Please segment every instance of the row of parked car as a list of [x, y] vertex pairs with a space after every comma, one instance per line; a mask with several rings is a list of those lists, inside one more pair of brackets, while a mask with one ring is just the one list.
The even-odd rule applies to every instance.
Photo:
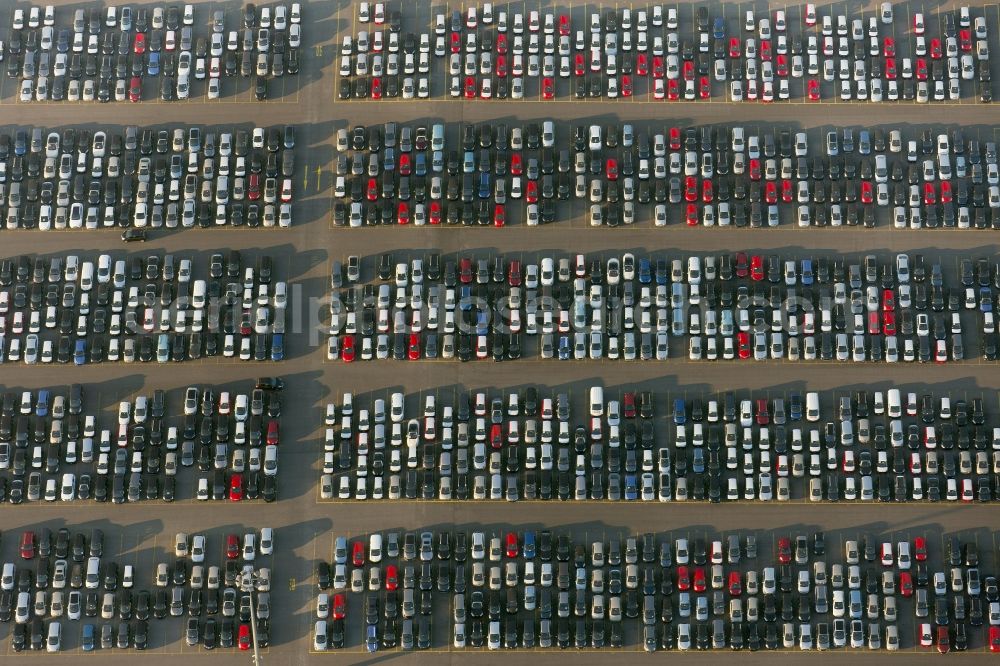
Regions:
[[800, 226], [872, 226], [888, 222], [895, 228], [990, 228], [1000, 223], [1000, 179], [995, 141], [968, 137], [960, 130], [925, 130], [908, 138], [899, 130], [845, 128], [810, 132], [787, 129], [754, 133], [743, 127], [636, 127], [632, 124], [575, 126], [571, 137], [558, 137], [552, 120], [520, 126], [463, 124], [459, 129], [459, 146], [448, 149], [446, 124], [399, 126], [394, 121], [373, 127], [340, 128], [337, 135], [334, 224], [354, 227], [388, 224], [506, 225], [508, 205], [526, 202], [524, 225], [554, 220], [556, 200], [587, 200], [590, 226], [633, 225], [640, 205], [651, 205], [654, 226], [683, 221], [689, 226], [778, 226], [783, 218]]
[[449, 94], [456, 99], [524, 99], [526, 81], [539, 81], [539, 98], [554, 99], [559, 79], [570, 81], [576, 98], [626, 98], [645, 93], [658, 100], [711, 99], [713, 82], [723, 85], [731, 101], [770, 101], [801, 97], [817, 102], [824, 97], [822, 82], [827, 82], [826, 96], [845, 100], [930, 102], [962, 98], [961, 82], [978, 78], [981, 101], [991, 101], [989, 42], [985, 16], [973, 17], [968, 7], [938, 14], [942, 36], [928, 35], [922, 12], [915, 16], [912, 37], [894, 31], [891, 3], [878, 16], [850, 19], [845, 15], [823, 15], [819, 29], [815, 8], [802, 11], [804, 25], [797, 29], [781, 9], [760, 18], [750, 9], [734, 32], [722, 16], [715, 16], [709, 29], [709, 8], [698, 7], [693, 34], [679, 31], [679, 21], [653, 22], [647, 9], [597, 12], [589, 14], [589, 30], [573, 27], [570, 13], [497, 11], [469, 7], [452, 13], [449, 25], [444, 13], [434, 16], [433, 33], [401, 32], [399, 21], [373, 25], [363, 20], [356, 34], [343, 35], [340, 47], [340, 99], [399, 97], [401, 76], [403, 97], [428, 96], [437, 69], [432, 64], [432, 55], [448, 63]]
[[834, 399], [838, 417], [821, 423], [819, 393], [772, 398], [739, 398], [733, 391], [709, 400], [674, 398], [667, 423], [653, 418], [653, 393], [628, 391], [604, 405], [602, 388], [592, 387], [589, 398], [589, 419], [570, 419], [570, 393], [540, 399], [537, 387], [489, 399], [486, 392], [462, 393], [439, 408], [435, 393], [424, 395], [422, 415], [403, 418], [404, 394], [392, 393], [388, 405], [382, 397], [356, 411], [352, 394], [345, 394], [342, 405], [327, 404], [321, 498], [326, 499], [402, 499], [483, 500], [556, 499], [631, 501], [737, 500], [788, 501], [793, 495], [815, 501], [992, 501], [996, 491], [996, 476], [1000, 471], [1000, 427], [988, 424], [982, 397], [955, 401], [924, 394], [918, 401], [917, 393], [856, 391]]
[[[19, 101], [62, 101], [139, 102], [158, 94], [162, 101], [185, 100], [191, 98], [193, 81], [207, 80], [205, 91], [209, 100], [222, 96], [222, 79], [240, 77], [251, 80], [251, 88], [258, 101], [268, 98], [268, 80], [298, 73], [302, 42], [301, 3], [263, 7], [258, 11], [251, 2], [242, 10], [240, 29], [226, 30], [224, 9], [213, 10], [208, 36], [196, 36], [194, 4], [180, 6], [83, 8], [74, 10], [71, 29], [58, 26], [54, 7], [47, 5], [42, 25], [31, 19], [38, 7], [14, 10], [11, 32], [2, 53], [7, 58], [6, 75], [19, 81]], [[60, 13], [68, 21], [68, 9]]]
[[[825, 533], [774, 535], [775, 555], [759, 566], [757, 534], [730, 534], [708, 542], [705, 537], [662, 539], [651, 533], [607, 540], [578, 540], [548, 531], [505, 531], [376, 533], [353, 540], [336, 538], [330, 597], [331, 566], [319, 562], [314, 648], [342, 648], [351, 592], [363, 594], [366, 649], [427, 649], [433, 645], [436, 598], [446, 600], [453, 648], [620, 648], [625, 642], [624, 629], [640, 618], [638, 640], [648, 653], [663, 649], [827, 649], [843, 647], [898, 650], [904, 640], [944, 652], [970, 648], [970, 634], [985, 634], [991, 651], [1000, 651], [1000, 597], [995, 576], [983, 576], [977, 543], [946, 536], [947, 553], [931, 556], [925, 536], [896, 541], [866, 536], [862, 544], [844, 534], [842, 557], [834, 546], [828, 553]], [[918, 623], [916, 636], [899, 635], [900, 616], [911, 603]]]
[[190, 387], [175, 399], [184, 403], [184, 411], [167, 409], [167, 392], [160, 390], [119, 403], [116, 423], [112, 427], [100, 413], [82, 413], [83, 387], [76, 383], [69, 388], [69, 396], [46, 389], [17, 393], [4, 392], [0, 421], [0, 497], [17, 505], [25, 501], [61, 501], [88, 500], [120, 502], [150, 499], [175, 500], [178, 474], [196, 465], [201, 473], [213, 473], [199, 479], [196, 491], [198, 499], [254, 500], [262, 497], [269, 502], [275, 500], [281, 406], [279, 397], [258, 387], [247, 393], [216, 392], [213, 388]]
[[[105, 535], [101, 529], [75, 533], [64, 527], [54, 533], [48, 528], [23, 531], [19, 538], [18, 561], [5, 561], [0, 582], [0, 622], [14, 622], [11, 631], [11, 647], [16, 653], [27, 649], [54, 652], [62, 650], [63, 633], [76, 622], [84, 621], [80, 642], [82, 650], [93, 650], [99, 641], [106, 642], [108, 647], [144, 649], [148, 646], [149, 622], [152, 617], [164, 617], [155, 612], [157, 601], [146, 589], [137, 589], [135, 565], [119, 563], [104, 552]], [[86, 621], [97, 616], [107, 621], [99, 637], [96, 624]], [[119, 621], [117, 629], [111, 621], [117, 617]]]
[[264, 254], [245, 266], [237, 250], [227, 254], [213, 253], [208, 259], [207, 274], [195, 270], [198, 261], [166, 254], [83, 257], [72, 255], [48, 257], [23, 255], [0, 262], [0, 349], [6, 362], [87, 364], [108, 361], [176, 362], [206, 356], [279, 361], [284, 358], [284, 321], [288, 294], [286, 282], [275, 279], [272, 257]]
[[220, 226], [289, 227], [292, 223], [295, 130], [294, 126], [240, 128], [234, 132], [194, 126], [156, 129], [127, 126], [118, 131], [66, 129], [46, 132], [43, 128], [17, 128], [0, 134], [0, 214], [7, 229], [74, 230], [114, 227], [157, 228], [182, 228]]
[[[996, 359], [994, 267], [987, 258], [958, 262], [962, 287], [952, 286], [951, 266], [917, 257], [902, 254], [884, 262], [876, 254], [854, 259], [819, 257], [798, 260], [739, 252], [734, 255], [677, 258], [614, 256], [608, 258], [564, 257], [519, 258], [502, 256], [443, 259], [437, 254], [396, 264], [389, 253], [378, 258], [380, 283], [343, 284], [342, 263], [335, 264], [327, 356], [330, 360], [452, 358], [520, 358], [525, 339], [537, 338], [537, 352], [542, 358], [577, 359], [666, 359], [686, 352], [689, 360], [756, 359], [947, 362], [964, 360], [969, 327], [986, 358]], [[686, 350], [671, 349], [671, 338], [685, 338]], [[358, 273], [361, 259], [356, 256], [347, 261]], [[973, 311], [978, 325], [967, 326]]]
[[[274, 553], [274, 530], [265, 527], [241, 536], [230, 534], [225, 537], [223, 566], [209, 564], [206, 535], [178, 533], [174, 539], [174, 562], [158, 564], [153, 576], [154, 589], [142, 589], [134, 564], [121, 564], [104, 556], [104, 532], [95, 528], [89, 535], [60, 528], [54, 535], [49, 528], [23, 531], [19, 543], [20, 566], [16, 561], [3, 564], [0, 621], [15, 621], [11, 636], [13, 651], [46, 649], [51, 652], [60, 652], [63, 629], [71, 622], [83, 622], [78, 645], [84, 651], [111, 648], [145, 650], [149, 645], [149, 621], [188, 614], [187, 635], [189, 645], [201, 642], [206, 649], [238, 647], [247, 651], [251, 646], [250, 612], [256, 613], [256, 637], [259, 647], [266, 647], [269, 641], [270, 592], [271, 580], [270, 569], [259, 560]], [[90, 618], [104, 619], [100, 626]]]

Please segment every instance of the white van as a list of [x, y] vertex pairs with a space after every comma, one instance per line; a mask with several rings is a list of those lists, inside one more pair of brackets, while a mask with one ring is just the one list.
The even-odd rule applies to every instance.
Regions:
[[82, 263], [81, 271], [80, 284], [81, 291], [88, 292], [92, 289], [94, 281], [94, 262], [86, 261]]
[[383, 543], [382, 534], [371, 534], [369, 540], [369, 560], [374, 563], [378, 563], [382, 560], [383, 552], [382, 545]]
[[268, 476], [275, 476], [277, 473], [277, 446], [272, 444], [265, 446], [264, 461], [264, 473]]
[[194, 283], [192, 293], [192, 307], [199, 310], [204, 308], [206, 303], [206, 294], [207, 286], [206, 281], [202, 279], [194, 280]]
[[808, 392], [806, 396], [806, 419], [810, 422], [817, 422], [820, 418], [819, 397], [817, 392]]
[[902, 414], [902, 410], [901, 395], [899, 389], [890, 389], [887, 393], [888, 408], [887, 411], [890, 418], [900, 418]]
[[590, 415], [593, 417], [601, 417], [604, 412], [604, 407], [603, 388], [598, 386], [590, 388]]
[[100, 579], [100, 558], [96, 557], [90, 557], [87, 562], [85, 585], [87, 589], [96, 589], [99, 587]]

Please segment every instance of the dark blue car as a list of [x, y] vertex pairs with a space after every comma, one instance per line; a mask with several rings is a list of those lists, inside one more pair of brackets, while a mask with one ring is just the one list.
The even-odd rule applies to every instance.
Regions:
[[147, 71], [149, 76], [158, 76], [160, 72], [160, 54], [157, 52], [149, 52], [148, 56]]

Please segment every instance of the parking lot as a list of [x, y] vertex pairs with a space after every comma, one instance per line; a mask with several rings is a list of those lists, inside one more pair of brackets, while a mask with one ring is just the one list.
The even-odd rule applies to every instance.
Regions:
[[[568, 83], [558, 79], [555, 100], [542, 101], [537, 79], [528, 82], [524, 101], [450, 98], [446, 67], [436, 59], [429, 101], [338, 101], [339, 45], [344, 34], [357, 34], [357, 3], [307, 2], [300, 74], [282, 80], [293, 87], [265, 102], [252, 101], [252, 91], [211, 100], [199, 93], [186, 102], [20, 104], [12, 78], [0, 83], [0, 108], [29, 116], [7, 119], [7, 125], [98, 130], [110, 127], [296, 127], [295, 220], [290, 229], [152, 229], [145, 245], [121, 245], [118, 229], [51, 233], [30, 230], [4, 231], [2, 259], [28, 256], [167, 254], [194, 259], [203, 278], [212, 252], [238, 250], [246, 257], [273, 256], [277, 276], [290, 287], [285, 359], [279, 363], [204, 358], [175, 365], [86, 364], [80, 367], [4, 365], [4, 385], [22, 391], [82, 384], [112, 421], [119, 402], [162, 388], [175, 406], [187, 385], [246, 392], [256, 377], [278, 375], [288, 383], [282, 394], [280, 494], [277, 502], [200, 503], [194, 500], [194, 477], [189, 475], [173, 504], [34, 503], [5, 507], [3, 560], [14, 560], [18, 535], [28, 529], [105, 530], [109, 553], [136, 566], [150, 587], [155, 563], [168, 556], [176, 532], [206, 533], [214, 553], [221, 554], [224, 535], [266, 525], [277, 530], [272, 567], [272, 627], [262, 663], [366, 663], [362, 596], [351, 600], [346, 650], [321, 654], [313, 652], [317, 560], [333, 561], [334, 538], [409, 530], [565, 531], [581, 542], [644, 534], [713, 538], [733, 532], [755, 531], [763, 561], [773, 559], [775, 537], [825, 531], [830, 553], [843, 557], [843, 541], [871, 533], [892, 541], [926, 535], [934, 558], [944, 556], [942, 536], [955, 534], [979, 543], [983, 572], [996, 572], [995, 510], [990, 504], [809, 502], [798, 485], [789, 502], [638, 502], [623, 512], [622, 502], [594, 501], [328, 501], [320, 498], [326, 403], [340, 401], [344, 392], [371, 397], [402, 391], [416, 404], [426, 393], [487, 390], [491, 396], [533, 385], [582, 397], [591, 385], [657, 392], [661, 415], [669, 414], [668, 396], [694, 397], [733, 391], [755, 397], [827, 391], [831, 414], [835, 392], [897, 388], [967, 399], [983, 396], [990, 419], [997, 416], [995, 363], [982, 362], [976, 342], [968, 339], [969, 361], [937, 365], [868, 363], [689, 360], [686, 346], [664, 362], [561, 361], [533, 356], [510, 362], [444, 360], [344, 362], [327, 360], [327, 313], [319, 303], [329, 295], [331, 264], [359, 255], [371, 280], [379, 254], [524, 257], [590, 255], [680, 256], [736, 253], [804, 257], [915, 254], [941, 258], [957, 278], [960, 259], [998, 256], [993, 230], [895, 229], [886, 218], [877, 227], [797, 228], [790, 204], [780, 226], [771, 229], [687, 227], [678, 212], [667, 229], [655, 228], [647, 212], [632, 229], [590, 228], [588, 202], [560, 202], [560, 223], [528, 228], [513, 205], [508, 228], [383, 226], [353, 230], [333, 228], [337, 130], [393, 122], [415, 126], [448, 123], [450, 140], [459, 138], [457, 124], [556, 122], [566, 143], [574, 125], [633, 123], [637, 127], [723, 125], [809, 132], [818, 143], [829, 129], [897, 129], [912, 137], [942, 121], [984, 141], [997, 139], [995, 104], [980, 104], [967, 83], [959, 102], [840, 102], [831, 86], [814, 114], [793, 84], [793, 100], [773, 104], [729, 103], [720, 83], [709, 100], [658, 102], [639, 84], [631, 100], [575, 99]], [[159, 664], [204, 651], [186, 646], [184, 622], [169, 619], [150, 623], [150, 648], [141, 658]], [[501, 656], [480, 651], [453, 652], [447, 602], [435, 616], [433, 649], [402, 656], [408, 663], [436, 663], [444, 659], [486, 662]], [[643, 649], [640, 629], [629, 625], [621, 655], [609, 649], [572, 651], [581, 664], [621, 663]], [[915, 656], [913, 616], [907, 606], [900, 622], [902, 649], [898, 653], [851, 651], [850, 659], [870, 663]], [[399, 4], [405, 23], [432, 32], [433, 16], [451, 7]], [[896, 28], [902, 31], [918, 10], [929, 16], [957, 5], [896, 4]], [[61, 663], [79, 657], [79, 636], [66, 634], [66, 655], [31, 655], [39, 663]], [[239, 3], [196, 3], [206, 22], [217, 5], [225, 10], [227, 24], [240, 18]], [[729, 30], [739, 29], [746, 3], [721, 5]], [[221, 663], [246, 663], [246, 654], [216, 649], [210, 658]], [[999, 27], [996, 3], [981, 6], [994, 41]], [[809, 661], [841, 663], [844, 649], [809, 655]], [[0, 625], [0, 652], [10, 656], [12, 623]], [[566, 653], [535, 649], [530, 659], [553, 664]], [[574, 26], [597, 7], [570, 2]], [[769, 652], [741, 653], [739, 660], [754, 664], [775, 660]], [[987, 659], [981, 635], [964, 658]], [[681, 21], [693, 34], [692, 7], [682, 6]], [[877, 3], [841, 11], [874, 14]], [[692, 663], [705, 657], [672, 654], [670, 658]], [[799, 21], [800, 7], [787, 7], [789, 21]], [[76, 5], [59, 2], [68, 22]], [[803, 660], [797, 647], [779, 658]]]

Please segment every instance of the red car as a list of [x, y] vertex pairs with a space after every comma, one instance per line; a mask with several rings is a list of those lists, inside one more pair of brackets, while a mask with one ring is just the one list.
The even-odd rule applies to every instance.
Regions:
[[268, 423], [266, 438], [266, 444], [271, 445], [277, 445], [279, 442], [279, 427], [277, 419], [271, 419]]
[[696, 204], [690, 203], [692, 204], [687, 204], [686, 211], [686, 224], [689, 226], [698, 226], [698, 210]]
[[654, 79], [663, 79], [665, 70], [664, 63], [662, 56], [653, 56], [652, 72]]
[[568, 15], [560, 15], [559, 20], [559, 34], [562, 36], [568, 36], [570, 33], [570, 21]]
[[937, 38], [931, 38], [929, 48], [929, 53], [932, 59], [941, 59], [943, 55], [941, 41]]
[[496, 204], [494, 209], [493, 222], [495, 227], [501, 227], [505, 226], [505, 206], [502, 204]]
[[883, 45], [883, 55], [886, 57], [895, 57], [896, 53], [895, 48], [895, 43], [893, 37], [885, 37]]
[[398, 569], [396, 565], [389, 564], [386, 568], [385, 574], [386, 578], [385, 583], [387, 591], [395, 591], [398, 587]]
[[146, 41], [145, 34], [140, 32], [135, 35], [134, 41], [133, 50], [136, 55], [143, 55], [146, 51]]
[[464, 92], [466, 99], [474, 99], [477, 94], [477, 88], [475, 78], [471, 76], [467, 76], [465, 79]]
[[232, 560], [239, 559], [241, 549], [238, 536], [234, 534], [229, 534], [226, 539], [226, 558]]
[[778, 203], [778, 184], [771, 179], [764, 184], [764, 201], [770, 204], [774, 204]]
[[626, 74], [627, 75], [622, 75], [621, 86], [621, 92], [623, 97], [631, 97], [633, 93], [633, 88], [631, 76]]
[[751, 257], [750, 270], [750, 276], [753, 281], [762, 281], [764, 278], [763, 259], [761, 255], [754, 255]]
[[759, 181], [761, 178], [761, 169], [760, 160], [755, 158], [751, 158], [749, 162], [749, 176], [752, 181]]
[[536, 181], [528, 180], [526, 185], [525, 198], [528, 203], [536, 203], [538, 199], [538, 189]]
[[238, 643], [240, 651], [246, 651], [251, 649], [251, 642], [252, 640], [250, 624], [241, 623], [239, 627], [238, 636]]
[[698, 79], [698, 96], [702, 99], [709, 99], [712, 95], [712, 85], [707, 76], [703, 76]]
[[501, 424], [492, 424], [489, 437], [492, 448], [498, 450], [503, 449], [503, 432]]
[[914, 559], [919, 562], [926, 561], [928, 554], [926, 540], [923, 536], [919, 536], [914, 539]]
[[574, 60], [574, 74], [579, 77], [584, 75], [586, 70], [586, 63], [584, 55], [580, 53], [576, 53]]
[[334, 595], [332, 607], [332, 615], [333, 619], [345, 619], [346, 615], [346, 596], [342, 593], [338, 593]]
[[429, 209], [429, 223], [432, 225], [437, 225], [441, 224], [442, 218], [442, 208], [440, 202], [436, 201], [431, 201]]
[[739, 597], [742, 593], [742, 585], [741, 576], [739, 571], [730, 571], [728, 586], [730, 595], [734, 597]]
[[682, 73], [684, 80], [689, 81], [694, 81], [695, 72], [694, 65], [693, 61], [684, 61]]
[[882, 310], [889, 312], [894, 311], [895, 307], [895, 299], [894, 292], [890, 289], [884, 289], [882, 295]]
[[636, 75], [641, 76], [647, 76], [649, 71], [648, 58], [645, 53], [640, 53], [637, 55], [636, 66]]
[[729, 41], [729, 56], [732, 58], [739, 58], [741, 53], [741, 43], [739, 38], [735, 37], [731, 37]]
[[789, 537], [780, 537], [777, 543], [777, 558], [780, 564], [790, 564], [792, 555], [791, 543]]
[[669, 79], [667, 82], [667, 96], [670, 101], [675, 101], [679, 100], [680, 93], [679, 92], [679, 82], [675, 79]]
[[508, 270], [508, 284], [512, 287], [518, 287], [521, 283], [521, 267], [520, 260], [514, 259], [510, 263]]
[[928, 76], [928, 69], [926, 61], [924, 58], [917, 58], [915, 65], [915, 75], [918, 81], [926, 81]]
[[738, 357], [743, 360], [751, 358], [751, 347], [748, 333], [744, 332], [738, 332], [736, 336], [737, 341]]
[[763, 426], [769, 424], [770, 419], [768, 401], [764, 398], [758, 398], [756, 401], [756, 420], [757, 424]]
[[511, 154], [510, 167], [510, 173], [514, 176], [520, 176], [523, 172], [523, 165], [520, 153], [516, 152]]
[[905, 572], [900, 572], [899, 585], [900, 593], [905, 597], [911, 597], [914, 591], [914, 587], [912, 577], [909, 572], [903, 571]]
[[461, 283], [466, 284], [471, 283], [474, 278], [472, 260], [466, 257], [460, 260], [459, 271], [459, 279]]
[[623, 398], [623, 416], [626, 418], [633, 418], [636, 416], [635, 393], [633, 392], [625, 392]]
[[35, 554], [36, 542], [36, 537], [34, 531], [27, 530], [22, 533], [20, 544], [20, 557], [25, 560], [33, 559]]
[[993, 625], [989, 627], [988, 643], [990, 652], [995, 653], [1000, 653], [1000, 626]]
[[365, 543], [361, 540], [353, 542], [352, 549], [352, 562], [355, 567], [359, 567], [365, 565]]
[[669, 131], [669, 148], [672, 150], [679, 150], [681, 146], [681, 133], [679, 127], [671, 127]]
[[507, 532], [505, 540], [505, 550], [507, 558], [517, 558], [519, 551], [519, 542], [517, 534], [513, 532]]
[[131, 102], [136, 103], [141, 101], [141, 78], [137, 76], [133, 76], [130, 81], [129, 90], [129, 98]]
[[941, 182], [941, 203], [952, 203], [952, 189], [950, 181], [945, 180]]
[[461, 35], [455, 31], [450, 34], [450, 45], [452, 53], [460, 53], [461, 49]]
[[397, 224], [404, 225], [410, 223], [410, 212], [408, 202], [399, 202], [397, 210]]
[[544, 77], [542, 83], [542, 95], [544, 100], [550, 100], [554, 98], [554, 80], [550, 77]]
[[867, 328], [869, 335], [877, 335], [881, 329], [879, 316], [877, 312], [868, 312], [868, 326]]
[[783, 179], [781, 187], [781, 198], [784, 203], [791, 203], [794, 197], [792, 181], [788, 179]]
[[[260, 174], [250, 174], [247, 194], [247, 198], [254, 202], [260, 198]], [[376, 190], [376, 197], [377, 195], [377, 188]]]
[[788, 65], [786, 56], [782, 54], [778, 54], [775, 61], [775, 73], [779, 76], [784, 77], [788, 76]]
[[420, 335], [417, 333], [411, 333], [409, 337], [408, 352], [408, 356], [409, 360], [418, 360], [421, 358]]
[[243, 496], [242, 475], [237, 473], [233, 473], [230, 478], [230, 486], [229, 497], [230, 501], [235, 502], [241, 501]]
[[705, 571], [703, 567], [694, 567], [693, 572], [692, 590], [696, 592], [704, 592], [707, 588]]
[[355, 348], [353, 335], [344, 335], [341, 341], [341, 357], [344, 362], [349, 363], [355, 361]]
[[711, 180], [706, 178], [702, 182], [702, 199], [703, 203], [710, 203], [713, 201], [714, 195], [713, 185]]
[[497, 54], [501, 55], [505, 55], [508, 49], [507, 44], [507, 39], [505, 33], [500, 33], [497, 35], [496, 48]]
[[883, 312], [883, 335], [896, 335], [895, 317], [894, 313], [890, 311]]
[[770, 40], [761, 40], [760, 47], [760, 56], [762, 61], [770, 61], [772, 58], [771, 49], [771, 45]]
[[376, 178], [369, 178], [367, 183], [366, 196], [369, 201], [376, 201], [378, 198], [378, 184]]
[[736, 277], [741, 278], [746, 278], [749, 274], [749, 265], [747, 253], [741, 251], [736, 253], [734, 263]]
[[807, 84], [808, 90], [808, 96], [810, 101], [820, 101], [820, 88], [819, 81], [814, 79], [810, 79]]
[[961, 29], [959, 32], [959, 46], [962, 52], [972, 52], [972, 41], [970, 29]]
[[507, 78], [507, 62], [505, 56], [499, 56], [498, 54], [496, 62], [496, 74], [498, 78]]
[[895, 58], [891, 57], [886, 57], [886, 63], [885, 72], [888, 80], [896, 80], [897, 76], [897, 70]]
[[947, 654], [950, 649], [950, 639], [948, 626], [937, 626], [937, 649], [940, 654]]
[[685, 178], [684, 197], [687, 202], [695, 202], [698, 198], [698, 186], [696, 177], [692, 176], [688, 176]]
[[371, 83], [370, 94], [372, 99], [378, 100], [382, 98], [382, 83], [380, 77], [373, 77]]
[[861, 202], [864, 204], [871, 204], [873, 201], [873, 189], [871, 181], [861, 181]]
[[933, 183], [928, 182], [924, 184], [924, 203], [927, 205], [932, 205], [936, 203], [936, 192]]
[[608, 180], [612, 181], [616, 181], [618, 178], [618, 168], [616, 160], [613, 158], [608, 158], [606, 162], [606, 175]]
[[689, 590], [691, 586], [690, 573], [687, 566], [679, 566], [677, 569], [677, 586], [678, 590], [683, 591]]

